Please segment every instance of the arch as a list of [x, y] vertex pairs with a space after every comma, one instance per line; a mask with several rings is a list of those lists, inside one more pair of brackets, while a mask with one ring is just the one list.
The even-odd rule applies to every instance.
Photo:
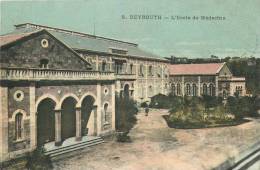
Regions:
[[108, 120], [108, 111], [110, 106], [108, 102], [105, 102], [103, 106], [104, 114], [104, 121], [107, 122]]
[[106, 66], [107, 68], [106, 64], [107, 66], [106, 61], [107, 60], [103, 60], [101, 66], [101, 71], [105, 72], [106, 70]]
[[213, 83], [210, 83], [209, 86], [209, 94], [210, 96], [214, 96], [215, 89]]
[[[82, 96], [80, 104], [81, 104], [81, 130], [82, 136], [84, 136], [88, 134], [90, 129], [90, 132], [91, 131], [95, 131], [94, 126], [96, 120], [93, 119], [95, 119], [93, 114], [95, 109], [96, 109], [95, 106], [96, 98], [91, 95], [87, 94], [83, 96]], [[91, 128], [89, 129], [87, 128]]]
[[64, 140], [68, 138], [76, 136], [76, 106], [78, 102], [73, 96], [70, 95], [66, 96], [68, 95], [64, 96], [64, 100], [60, 100], [62, 101], [61, 106], [61, 136], [62, 140]]
[[37, 99], [35, 107], [36, 107], [36, 111], [37, 110], [39, 103], [45, 99], [48, 98], [52, 99], [55, 103], [56, 105], [55, 110], [61, 109], [59, 107], [58, 109], [59, 100], [54, 96], [50, 94], [45, 94], [43, 95]]
[[133, 74], [133, 63], [130, 63], [129, 67], [130, 66], [129, 68], [130, 70], [130, 74]]
[[59, 103], [58, 104], [57, 109], [59, 109], [60, 111], [63, 102], [66, 98], [71, 97], [75, 99], [78, 105], [79, 101], [79, 99], [76, 95], [72, 93], [67, 93], [69, 94], [66, 94], [61, 98]]
[[195, 83], [193, 84], [192, 85], [192, 94], [193, 96], [197, 96], [197, 87]]
[[129, 92], [130, 86], [129, 84], [125, 84], [124, 89], [124, 98], [129, 98], [130, 94]]
[[40, 146], [44, 144], [55, 140], [55, 109], [56, 105], [57, 105], [53, 99], [49, 98], [43, 98], [45, 99], [41, 100], [36, 109], [37, 109], [37, 116], [36, 120], [37, 124], [37, 145]]
[[208, 91], [207, 93], [208, 90], [207, 89], [207, 84], [205, 83], [204, 82], [202, 90], [203, 94], [203, 95], [207, 95]]
[[94, 101], [94, 105], [96, 105], [97, 98], [93, 93], [89, 92], [83, 94], [78, 102], [76, 107], [79, 107], [79, 109], [82, 105], [82, 103], [85, 97], [89, 96], [93, 97], [95, 102]]
[[15, 117], [15, 138], [16, 140], [20, 140], [23, 139], [24, 135], [24, 130], [23, 132], [24, 126], [23, 114], [20, 112], [16, 114]]
[[29, 118], [24, 110], [20, 109], [18, 109], [14, 111], [11, 118], [9, 118], [9, 121], [15, 121], [15, 118], [18, 113], [20, 113], [24, 116], [23, 117], [24, 120], [29, 119]]
[[188, 83], [184, 86], [186, 86], [186, 95], [189, 96], [191, 95], [191, 87], [189, 83]]
[[171, 84], [171, 89], [172, 95], [174, 95], [175, 97], [176, 93], [176, 87], [174, 83]]
[[181, 86], [179, 82], [177, 85], [177, 95], [180, 96], [181, 94]]

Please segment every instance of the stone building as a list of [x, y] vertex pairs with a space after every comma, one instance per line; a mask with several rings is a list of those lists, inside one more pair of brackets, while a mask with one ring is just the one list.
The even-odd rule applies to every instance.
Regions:
[[223, 98], [227, 98], [227, 96], [233, 96], [236, 91], [239, 95], [244, 96], [246, 92], [245, 87], [245, 77], [234, 77], [229, 69], [225, 63], [209, 63], [207, 64], [174, 64], [169, 66], [170, 76], [170, 82], [171, 90], [170, 90], [173, 95], [184, 96], [182, 95], [191, 96], [200, 96], [204, 95], [217, 96], [222, 96]]
[[152, 96], [159, 93], [167, 94], [169, 74], [168, 69], [168, 61], [140, 49], [137, 44], [72, 31], [27, 23], [16, 25], [14, 31], [0, 37], [1, 56], [0, 65], [0, 90], [1, 94], [0, 105], [0, 150], [1, 162], [22, 156], [26, 153], [32, 151], [38, 146], [47, 144], [52, 147], [57, 146], [58, 148], [69, 139], [80, 143], [87, 136], [100, 136], [112, 133], [115, 129], [115, 96], [130, 97], [140, 102], [148, 100]]

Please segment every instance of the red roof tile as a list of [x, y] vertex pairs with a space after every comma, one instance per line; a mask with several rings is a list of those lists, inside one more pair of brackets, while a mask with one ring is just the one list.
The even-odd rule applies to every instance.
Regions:
[[225, 63], [208, 63], [204, 64], [174, 64], [169, 66], [170, 75], [208, 75], [217, 74], [221, 69]]
[[18, 40], [22, 38], [30, 35], [36, 32], [31, 32], [29, 33], [24, 33], [16, 34], [8, 35], [0, 36], [0, 46], [2, 46]]

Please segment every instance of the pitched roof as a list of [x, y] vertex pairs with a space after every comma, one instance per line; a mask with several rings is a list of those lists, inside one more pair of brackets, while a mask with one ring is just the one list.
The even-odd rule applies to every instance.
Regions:
[[218, 73], [225, 64], [226, 63], [208, 63], [204, 64], [174, 64], [169, 66], [170, 75], [214, 75]]
[[16, 26], [16, 30], [14, 30], [11, 34], [19, 32], [20, 33], [24, 33], [41, 29], [45, 29], [46, 30], [58, 39], [74, 50], [84, 50], [88, 51], [106, 53], [111, 54], [111, 49], [115, 49], [128, 51], [127, 52], [127, 56], [156, 59], [159, 60], [168, 61], [168, 60], [156, 55], [143, 50], [139, 48], [137, 44], [132, 43], [119, 40], [112, 39], [99, 36], [92, 35], [73, 31], [45, 26], [28, 23], [17, 25]]
[[7, 44], [14, 42], [30, 35], [36, 32], [37, 32], [39, 31], [35, 31], [33, 32], [25, 33], [21, 33], [6, 35], [0, 36], [0, 47]]

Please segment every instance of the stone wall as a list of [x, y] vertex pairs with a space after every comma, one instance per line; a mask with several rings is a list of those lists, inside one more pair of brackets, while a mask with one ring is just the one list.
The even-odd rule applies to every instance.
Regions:
[[[72, 69], [81, 70], [85, 70], [89, 67], [86, 62], [62, 44], [55, 40], [50, 36], [46, 33], [45, 33], [35, 35], [33, 38], [26, 39], [22, 44], [20, 41], [17, 41], [15, 45], [10, 47], [3, 47], [0, 52], [1, 56], [0, 62], [2, 67], [12, 67], [35, 68], [41, 68], [40, 63], [42, 59], [48, 59], [48, 68], [53, 69], [66, 69], [70, 70]], [[48, 46], [44, 48], [41, 44], [43, 39], [48, 40]]]

